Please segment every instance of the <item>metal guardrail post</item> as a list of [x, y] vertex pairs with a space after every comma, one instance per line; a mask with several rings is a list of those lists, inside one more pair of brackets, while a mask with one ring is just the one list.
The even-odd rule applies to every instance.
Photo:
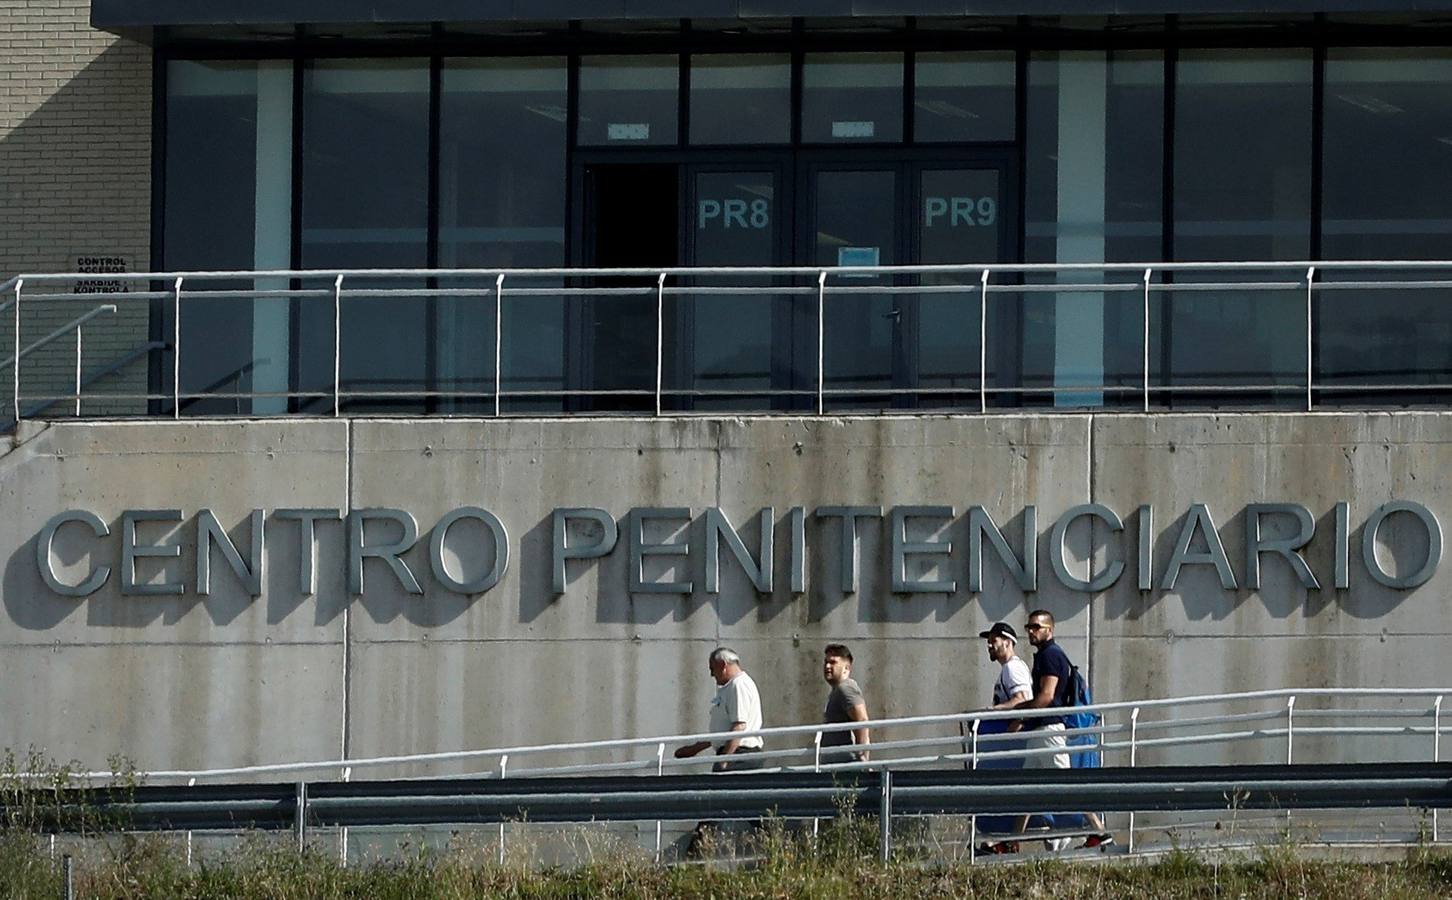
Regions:
[[[499, 824], [499, 835], [498, 860], [499, 865], [503, 866], [505, 862], [506, 841], [505, 830], [505, 824], [502, 820]], [[500, 771], [499, 776], [501, 780], [505, 778], [507, 774], [508, 754], [501, 755], [499, 767]]]
[[1144, 270], [1143, 281], [1144, 285], [1143, 294], [1142, 323], [1143, 376], [1142, 389], [1143, 412], [1149, 413], [1150, 408], [1150, 302], [1151, 284], [1153, 269], [1148, 267]]
[[981, 275], [980, 317], [980, 373], [980, 413], [987, 414], [987, 387], [986, 383], [987, 355], [986, 339], [987, 333], [987, 316], [988, 288], [991, 269], [984, 268]]
[[886, 863], [890, 860], [892, 835], [891, 828], [892, 802], [892, 769], [884, 767], [881, 771], [880, 803], [879, 812], [879, 841], [880, 861]]
[[655, 362], [655, 414], [658, 418], [662, 412], [663, 353], [664, 333], [664, 320], [663, 313], [665, 273], [660, 273], [657, 284], [656, 304], [657, 308]]
[[1307, 283], [1305, 315], [1306, 321], [1306, 340], [1305, 344], [1306, 358], [1306, 411], [1311, 411], [1313, 407], [1313, 309], [1314, 276], [1317, 268], [1313, 266], [1308, 268], [1306, 279]]
[[495, 287], [495, 323], [494, 372], [494, 395], [493, 400], [495, 417], [501, 416], [502, 364], [502, 288], [505, 278], [504, 273], [500, 273], [496, 278]]
[[[1433, 764], [1440, 762], [1440, 730], [1441, 710], [1443, 699], [1443, 695], [1438, 695], [1435, 699], [1433, 706], [1433, 717], [1434, 721], [1433, 734]], [[1438, 811], [1435, 807], [1432, 812], [1432, 842], [1436, 843], [1439, 839], [1439, 832]]]
[[1293, 728], [1293, 720], [1296, 697], [1293, 695], [1287, 699], [1287, 723], [1286, 764], [1291, 764], [1293, 759], [1293, 739], [1294, 735]]
[[[970, 725], [971, 746], [970, 753], [970, 770], [976, 770], [978, 762], [978, 739], [981, 720], [975, 718]], [[977, 815], [973, 814], [970, 818], [969, 864], [976, 862], [976, 854], [977, 836], [976, 823]], [[985, 278], [988, 271], [985, 270]]]
[[63, 893], [64, 900], [75, 900], [75, 895], [73, 871], [73, 858], [71, 854], [65, 854], [62, 858], [62, 871]]
[[307, 814], [307, 782], [296, 782], [294, 827], [297, 851], [301, 853], [306, 849], [307, 826], [306, 822]]
[[[1294, 708], [1297, 696], [1293, 695], [1287, 699], [1287, 723], [1286, 764], [1291, 765], [1293, 757], [1294, 719]], [[1287, 837], [1289, 837], [1292, 821], [1292, 810], [1286, 809], [1286, 821]]]
[[174, 284], [173, 311], [173, 419], [179, 419], [180, 413], [180, 343], [181, 335], [180, 322], [182, 277], [178, 277]]
[[79, 418], [81, 414], [82, 374], [82, 328], [78, 326], [76, 330], [75, 353], [75, 390], [74, 415]]
[[24, 279], [18, 279], [15, 285], [13, 307], [14, 347], [12, 382], [14, 413], [17, 429], [22, 416], [20, 402], [20, 370], [21, 348], [21, 295]]
[[[189, 829], [186, 833], [186, 852], [185, 857], [186, 865], [189, 870], [193, 865], [193, 831]], [[188, 787], [195, 787], [197, 779], [193, 778], [188, 780]]]
[[817, 393], [816, 401], [817, 414], [821, 416], [824, 412], [825, 378], [825, 326], [824, 322], [825, 306], [825, 284], [827, 276], [826, 271], [820, 271], [818, 275], [817, 318]]
[[[1140, 707], [1136, 707], [1131, 710], [1130, 721], [1130, 731], [1129, 764], [1130, 768], [1135, 768], [1137, 760], [1137, 729]], [[1135, 842], [1135, 821], [1136, 815], [1134, 811], [1129, 811], [1128, 818], [1127, 852], [1133, 854]]]
[[[813, 769], [813, 773], [820, 773], [821, 769], [821, 744], [823, 735], [821, 731], [816, 731], [813, 736], [813, 750], [814, 754]], [[812, 822], [813, 836], [814, 840], [818, 835], [820, 822], [819, 818], [814, 817]]]
[[[655, 825], [655, 861], [658, 865], [661, 859], [662, 847], [662, 821], [657, 819]], [[663, 763], [666, 743], [662, 742], [657, 747], [656, 757], [657, 765], [657, 776], [663, 776]]]
[[[339, 835], [339, 863], [340, 867], [346, 868], [348, 864], [349, 839], [350, 835], [348, 826], [345, 825], [340, 828]], [[352, 766], [349, 766], [344, 768], [341, 774], [341, 781], [348, 783], [351, 779]]]
[[341, 373], [341, 293], [344, 276], [339, 273], [334, 284], [334, 312], [333, 323], [334, 327], [333, 380], [333, 416], [337, 418], [340, 414]]

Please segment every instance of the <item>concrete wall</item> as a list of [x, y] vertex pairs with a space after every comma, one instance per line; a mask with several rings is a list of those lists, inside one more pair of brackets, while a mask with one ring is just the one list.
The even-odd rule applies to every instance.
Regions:
[[[1436, 685], [1447, 681], [1439, 653], [1452, 633], [1447, 565], [1422, 587], [1396, 591], [1373, 582], [1360, 558], [1361, 526], [1376, 507], [1393, 498], [1419, 501], [1443, 517], [1452, 507], [1444, 473], [1452, 463], [1452, 415], [1338, 415], [918, 417], [492, 421], [384, 420], [57, 424], [40, 430], [0, 460], [0, 636], [9, 676], [0, 683], [0, 747], [36, 747], [95, 766], [120, 752], [145, 769], [456, 749], [676, 732], [703, 728], [711, 690], [704, 657], [719, 642], [737, 647], [763, 690], [768, 725], [816, 721], [824, 698], [818, 654], [828, 640], [851, 644], [874, 716], [952, 712], [982, 704], [996, 674], [975, 634], [996, 619], [1021, 625], [1026, 611], [1043, 605], [1058, 616], [1060, 641], [1089, 673], [1100, 701], [1276, 687]], [[280, 507], [405, 508], [419, 521], [421, 539], [404, 557], [425, 593], [410, 595], [379, 559], [365, 562], [362, 598], [347, 599], [345, 522], [318, 522], [316, 594], [299, 591], [299, 527], [271, 513]], [[955, 593], [893, 594], [887, 518], [862, 522], [858, 592], [840, 590], [840, 521], [812, 515], [820, 505], [952, 505], [953, 520], [910, 520], [907, 540], [951, 539], [949, 556], [913, 558], [908, 577], [956, 579]], [[508, 529], [511, 558], [503, 581], [478, 597], [449, 592], [430, 572], [428, 547], [434, 522], [465, 504], [492, 510]], [[1265, 556], [1261, 591], [1244, 589], [1245, 504], [1280, 501], [1304, 504], [1318, 522], [1305, 556], [1323, 589], [1304, 590], [1281, 558]], [[730, 554], [722, 551], [720, 593], [705, 593], [705, 508], [721, 507], [754, 548], [760, 508], [774, 508], [776, 587], [760, 598]], [[211, 508], [246, 558], [252, 508], [268, 509], [264, 590], [254, 600], [213, 549], [210, 595], [195, 592], [195, 536], [199, 509]], [[1038, 590], [1024, 593], [989, 551], [982, 592], [968, 591], [968, 507], [983, 505], [1018, 552], [1027, 505], [1037, 508]], [[596, 505], [621, 520], [620, 544], [603, 560], [570, 562], [565, 594], [551, 591], [552, 509]], [[688, 559], [648, 561], [647, 580], [693, 580], [691, 596], [628, 592], [628, 516], [633, 507], [689, 507], [690, 520], [650, 525], [647, 540], [688, 539]], [[184, 581], [181, 596], [124, 596], [119, 592], [121, 511], [130, 509], [181, 509], [183, 523], [138, 525], [140, 543], [180, 540], [180, 557], [139, 561], [140, 581]], [[1158, 587], [1191, 503], [1208, 502], [1241, 589], [1222, 590], [1210, 565], [1186, 565], [1174, 591]], [[1068, 569], [1083, 578], [1122, 558], [1127, 571], [1111, 589], [1092, 596], [1067, 589], [1050, 569], [1050, 527], [1068, 508], [1103, 502], [1126, 520], [1123, 534], [1081, 520], [1068, 532]], [[53, 547], [58, 576], [77, 583], [98, 563], [114, 568], [106, 586], [88, 598], [61, 598], [40, 581], [35, 538], [52, 515], [75, 507], [93, 510], [111, 529], [104, 539], [67, 525]], [[450, 531], [444, 554], [454, 578], [475, 577], [492, 562], [486, 531], [467, 520]], [[1382, 528], [1382, 565], [1403, 575], [1424, 557], [1426, 538], [1399, 515]], [[1350, 501], [1350, 589], [1333, 589], [1334, 504]], [[1154, 506], [1154, 590], [1137, 590], [1137, 508]], [[806, 593], [793, 594], [789, 580], [790, 507], [806, 508]], [[1209, 747], [1196, 759], [1274, 759], [1276, 750]], [[1347, 741], [1305, 747], [1338, 758], [1378, 752], [1374, 743]], [[389, 523], [370, 524], [369, 542], [388, 537]]]
[[[74, 272], [78, 255], [125, 255], [136, 272], [149, 269], [151, 193], [152, 67], [150, 48], [89, 27], [90, 0], [8, 0], [0, 6], [0, 208], [0, 282], [22, 273]], [[91, 328], [84, 349], [86, 371], [99, 370], [148, 340], [148, 308], [144, 302], [120, 303], [118, 313]], [[27, 397], [51, 396], [72, 391], [75, 342], [63, 340], [25, 359], [21, 380]], [[21, 335], [27, 344], [98, 304], [87, 301], [37, 301], [26, 308]], [[93, 385], [89, 393], [138, 393], [147, 390], [145, 360]], [[11, 419], [11, 371], [0, 371], [0, 420]], [[93, 412], [145, 410], [144, 404], [98, 399], [87, 402]], [[0, 359], [10, 356], [14, 321], [8, 312], [0, 316]]]

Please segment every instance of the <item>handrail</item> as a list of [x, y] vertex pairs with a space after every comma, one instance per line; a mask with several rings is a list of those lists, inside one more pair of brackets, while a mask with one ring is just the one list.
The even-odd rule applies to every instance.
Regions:
[[[83, 389], [119, 371], [131, 363], [156, 350], [166, 349], [169, 345], [161, 341], [148, 341], [97, 369], [85, 374], [80, 385]], [[23, 417], [30, 418], [70, 398], [66, 397], [57, 397], [47, 399], [26, 409]], [[0, 430], [13, 426], [14, 420], [0, 420]]]
[[[830, 274], [941, 274], [959, 272], [977, 275], [987, 268], [996, 273], [1121, 272], [1139, 274], [1148, 266], [1155, 272], [1204, 271], [1301, 271], [1314, 267], [1319, 273], [1331, 270], [1452, 269], [1452, 260], [1311, 260], [1277, 261], [1258, 260], [1252, 261], [1226, 261], [1128, 262], [907, 264], [875, 266], [737, 266], [466, 268], [433, 269], [425, 268], [226, 270], [169, 271], [105, 274], [107, 281], [173, 281], [180, 276], [188, 280], [250, 280], [262, 278], [332, 279], [339, 274], [350, 280], [360, 278], [494, 278], [501, 274], [514, 277], [631, 277], [729, 275], [815, 276], [824, 271]], [[87, 273], [42, 273], [17, 275], [0, 285], [0, 291], [11, 289], [20, 278], [27, 283], [61, 283], [97, 277]], [[491, 293], [490, 288], [481, 286], [480, 293]]]
[[[832, 725], [819, 723], [765, 728], [748, 732], [700, 732], [652, 737], [615, 739], [414, 754], [268, 764], [189, 770], [162, 770], [127, 774], [154, 779], [230, 777], [361, 769], [392, 766], [475, 761], [542, 754], [638, 749], [702, 741], [715, 742], [744, 737], [772, 738], [844, 731], [860, 728], [882, 728], [961, 724], [979, 721], [1024, 719], [1064, 715], [1062, 707], [1037, 710], [985, 711], [888, 718]], [[1452, 688], [1347, 688], [1277, 689], [1105, 703], [1076, 707], [1076, 711], [1103, 713], [1249, 701], [1346, 697], [1424, 697], [1430, 700], [1452, 692]], [[665, 766], [699, 765], [711, 759], [665, 760]], [[1067, 737], [1102, 732], [1102, 727], [1066, 730]], [[118, 773], [99, 771], [84, 774], [85, 778], [104, 780], [116, 777]], [[1139, 739], [1139, 746], [1152, 746], [1181, 738]], [[763, 756], [786, 756], [802, 748], [784, 748]], [[1032, 756], [1041, 750], [1002, 751], [1007, 755]], [[944, 737], [943, 743], [962, 742], [958, 736]], [[875, 765], [901, 763], [906, 761], [874, 760]], [[1069, 753], [1097, 749], [1092, 747], [1070, 748]], [[1240, 720], [1238, 715], [1225, 717], [1227, 722]], [[1427, 733], [1442, 731], [1440, 722], [1436, 729], [1428, 728]], [[1278, 736], [1285, 736], [1287, 729], [1277, 729]], [[1269, 737], [1270, 728], [1259, 731]], [[1192, 734], [1191, 738], [1213, 737]], [[1195, 726], [1210, 724], [1199, 720]]]
[[[976, 393], [978, 413], [989, 413], [989, 398], [1009, 397], [1011, 407], [1043, 394], [1072, 400], [1065, 407], [1105, 408], [1099, 400], [1130, 400], [1109, 409], [1150, 408], [1154, 397], [1173, 407], [1185, 396], [1235, 405], [1301, 397], [1296, 406], [1308, 411], [1351, 392], [1377, 398], [1407, 394], [1417, 402], [1443, 400], [1436, 392], [1452, 392], [1443, 368], [1430, 364], [1410, 369], [1380, 360], [1376, 367], [1316, 368], [1317, 298], [1322, 292], [1366, 288], [1396, 291], [1452, 289], [1452, 260], [1255, 261], [996, 263], [824, 267], [814, 266], [603, 267], [200, 270], [192, 272], [106, 273], [106, 281], [138, 289], [108, 294], [116, 302], [149, 303], [170, 313], [171, 357], [152, 365], [171, 372], [169, 393], [109, 393], [109, 401], [171, 401], [151, 414], [182, 415], [181, 355], [195, 351], [182, 342], [183, 311], [192, 300], [270, 299], [332, 303], [332, 342], [311, 342], [296, 353], [331, 355], [334, 376], [330, 390], [191, 392], [186, 396], [238, 400], [283, 397], [309, 403], [289, 404], [290, 413], [303, 413], [314, 400], [331, 400], [333, 416], [343, 414], [345, 401], [475, 400], [503, 416], [502, 401], [548, 398], [571, 410], [574, 398], [628, 398], [658, 416], [693, 411], [702, 398], [768, 401], [775, 411], [827, 413], [829, 399], [849, 397], [854, 405], [885, 406], [905, 398], [912, 407], [969, 404]], [[494, 305], [494, 377], [482, 384], [437, 389], [428, 377], [409, 379], [404, 391], [358, 389], [344, 381], [345, 298], [421, 302], [457, 297]], [[504, 280], [511, 302], [555, 303], [567, 299], [655, 297], [655, 353], [639, 360], [640, 385], [619, 389], [582, 384], [563, 368], [549, 375], [548, 388], [507, 389], [502, 363], [504, 345], [514, 338], [503, 326]], [[1021, 374], [1008, 383], [990, 384], [988, 344], [1003, 337], [989, 329], [988, 304], [995, 298], [1047, 294], [1091, 300], [1115, 293], [1142, 308], [1143, 326], [1137, 341], [1142, 363], [1137, 377], [1100, 372], [1087, 378], [1056, 377], [1047, 384]], [[805, 356], [789, 382], [778, 376], [740, 388], [674, 373], [680, 335], [666, 327], [667, 297], [739, 295], [816, 298], [815, 376]], [[830, 303], [850, 296], [941, 297], [977, 315], [977, 353], [970, 352], [972, 325], [963, 336], [961, 369], [946, 386], [924, 377], [923, 383], [842, 382], [826, 323], [838, 309]], [[1271, 364], [1256, 358], [1240, 372], [1227, 367], [1204, 373], [1166, 369], [1155, 377], [1151, 367], [1151, 297], [1236, 292], [1278, 291], [1304, 308], [1303, 354]], [[84, 290], [89, 273], [43, 273], [14, 276], [0, 287], [0, 314], [10, 309], [19, 332], [22, 308], [94, 300], [98, 295]], [[12, 403], [21, 418], [21, 367], [12, 359]], [[637, 286], [601, 285], [600, 278], [650, 280]], [[1367, 280], [1400, 269], [1401, 276]]]
[[13, 354], [0, 361], [0, 367], [9, 366], [55, 340], [68, 334], [93, 319], [104, 314], [114, 314], [118, 308], [113, 304], [104, 304], [93, 309], [89, 312], [66, 323], [24, 348], [17, 354]]

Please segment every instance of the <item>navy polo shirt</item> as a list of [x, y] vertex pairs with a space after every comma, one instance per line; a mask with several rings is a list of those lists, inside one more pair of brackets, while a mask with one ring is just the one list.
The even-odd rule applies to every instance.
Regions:
[[[1036, 650], [1032, 667], [1032, 676], [1036, 695], [1043, 678], [1047, 676], [1057, 676], [1058, 680], [1051, 706], [1053, 709], [1068, 706], [1068, 695], [1071, 685], [1072, 665], [1066, 654], [1054, 641], [1050, 641]], [[1024, 720], [1027, 729], [1039, 729], [1051, 724], [1063, 724], [1063, 718], [1059, 716], [1048, 716]]]

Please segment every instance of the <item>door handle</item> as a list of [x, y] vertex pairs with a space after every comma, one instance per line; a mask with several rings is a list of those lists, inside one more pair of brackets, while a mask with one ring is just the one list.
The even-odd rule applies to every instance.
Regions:
[[901, 324], [902, 310], [896, 307], [888, 312], [881, 314], [883, 318], [891, 319], [896, 324]]

